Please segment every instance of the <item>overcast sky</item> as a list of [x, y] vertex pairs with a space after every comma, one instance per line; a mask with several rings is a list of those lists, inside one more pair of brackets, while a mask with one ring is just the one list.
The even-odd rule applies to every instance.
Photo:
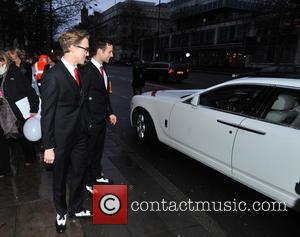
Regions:
[[[116, 3], [125, 1], [123, 0], [98, 0], [97, 3], [98, 6], [96, 8], [93, 3], [92, 5], [91, 3], [91, 8], [92, 6], [95, 10], [100, 11], [104, 11], [115, 4]], [[159, 3], [159, 0], [144, 0], [142, 1], [149, 2], [153, 2], [157, 4]], [[162, 3], [170, 2], [170, 0], [161, 0], [161, 4]]]

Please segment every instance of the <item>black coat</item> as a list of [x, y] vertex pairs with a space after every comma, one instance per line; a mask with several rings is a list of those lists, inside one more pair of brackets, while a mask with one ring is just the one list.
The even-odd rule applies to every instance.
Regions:
[[5, 78], [5, 81], [3, 86], [4, 92], [4, 94], [9, 103], [12, 110], [16, 116], [18, 120], [19, 120], [23, 121], [24, 119], [21, 112], [20, 111], [16, 105], [15, 102], [25, 97], [28, 97], [28, 99], [30, 106], [30, 112], [33, 113], [37, 113], [39, 108], [39, 99], [36, 93], [29, 82], [22, 73], [19, 68], [15, 66], [16, 65], [12, 63], [9, 68]]
[[76, 142], [80, 132], [81, 132], [84, 125], [81, 120], [82, 116], [82, 110], [84, 98], [81, 86], [78, 86], [75, 80], [63, 63], [61, 61], [45, 72], [42, 77], [41, 94], [42, 103], [41, 120], [42, 136], [44, 147], [45, 149], [56, 148], [65, 149], [72, 148]]
[[[82, 82], [86, 97], [87, 101], [86, 105], [86, 109], [88, 113], [88, 118], [89, 124], [97, 124], [101, 123], [107, 119], [108, 119], [109, 115], [113, 114], [113, 112], [110, 100], [109, 89], [109, 77], [107, 83], [107, 89], [105, 86], [104, 80], [100, 72], [92, 62], [88, 62], [82, 69], [81, 73], [82, 77]], [[107, 74], [105, 70], [106, 76]]]
[[144, 69], [139, 65], [141, 64], [137, 63], [133, 65], [132, 78], [132, 82], [131, 84], [133, 88], [143, 88], [145, 85], [145, 78], [144, 80], [142, 72]]
[[32, 66], [31, 64], [27, 62], [21, 61], [20, 67], [19, 67], [21, 71], [24, 75], [27, 80], [28, 80], [31, 85], [32, 83]]

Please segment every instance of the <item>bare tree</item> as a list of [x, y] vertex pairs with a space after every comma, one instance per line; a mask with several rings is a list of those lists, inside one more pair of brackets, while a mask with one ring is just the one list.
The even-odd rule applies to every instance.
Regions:
[[72, 24], [80, 14], [80, 10], [84, 4], [90, 4], [96, 0], [15, 0], [16, 4], [19, 8], [18, 15], [22, 21], [20, 29], [23, 32], [25, 45], [29, 48], [35, 51], [43, 51], [51, 49], [53, 45], [53, 37], [59, 30], [63, 25], [67, 26]]

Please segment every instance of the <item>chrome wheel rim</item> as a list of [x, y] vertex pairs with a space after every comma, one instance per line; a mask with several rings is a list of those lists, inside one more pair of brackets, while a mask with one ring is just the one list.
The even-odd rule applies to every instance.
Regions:
[[146, 125], [145, 120], [145, 116], [142, 114], [138, 114], [136, 122], [136, 128], [137, 134], [140, 139], [143, 139], [145, 136]]

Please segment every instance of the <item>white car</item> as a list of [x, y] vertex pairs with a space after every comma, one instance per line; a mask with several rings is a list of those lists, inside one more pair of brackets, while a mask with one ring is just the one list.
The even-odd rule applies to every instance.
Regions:
[[223, 83], [204, 90], [171, 90], [147, 92], [132, 98], [130, 115], [131, 125], [135, 128], [138, 139], [143, 141], [157, 138], [161, 142], [211, 167], [236, 180], [280, 202], [285, 202], [287, 206], [295, 209], [300, 199], [300, 195], [296, 193], [295, 186], [300, 179], [300, 80], [281, 78], [242, 78]]

